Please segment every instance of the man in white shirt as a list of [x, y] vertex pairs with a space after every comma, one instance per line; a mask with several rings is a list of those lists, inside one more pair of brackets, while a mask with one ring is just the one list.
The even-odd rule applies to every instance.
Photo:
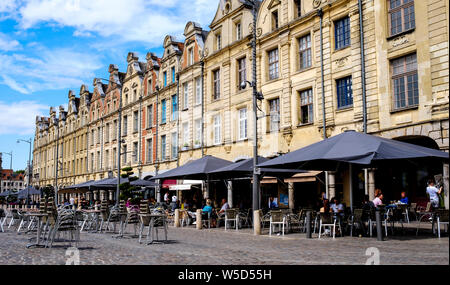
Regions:
[[334, 213], [341, 214], [342, 216], [344, 212], [344, 208], [343, 204], [339, 203], [338, 199], [337, 198], [333, 198], [333, 203], [330, 207]]
[[442, 190], [442, 185], [439, 190], [435, 187], [435, 183], [434, 180], [429, 180], [427, 190], [426, 188], [426, 193], [428, 194], [431, 204], [433, 208], [439, 208], [439, 195], [441, 194]]
[[218, 216], [223, 216], [226, 210], [230, 208], [228, 203], [226, 199], [222, 199], [222, 205], [221, 209], [218, 214], [220, 215]]
[[69, 204], [73, 206], [75, 202], [75, 201], [74, 197], [70, 197], [69, 202], [71, 203]]

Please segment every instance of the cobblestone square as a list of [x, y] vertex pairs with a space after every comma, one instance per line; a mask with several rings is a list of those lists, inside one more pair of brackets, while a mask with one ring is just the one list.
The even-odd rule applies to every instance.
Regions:
[[[374, 238], [345, 237], [333, 239], [328, 237], [317, 239], [317, 235], [313, 235], [313, 239], [308, 240], [304, 234], [289, 234], [284, 237], [275, 235], [271, 237], [267, 235], [254, 236], [249, 228], [238, 231], [230, 230], [225, 232], [223, 228], [217, 229], [205, 229], [200, 231], [193, 228], [178, 228], [170, 227], [168, 236], [169, 242], [149, 245], [139, 244], [137, 238], [126, 237], [121, 239], [112, 238], [113, 234], [82, 233], [79, 245], [80, 261], [81, 265], [221, 265], [272, 265], [276, 264], [285, 265], [329, 265], [364, 265], [370, 256], [366, 255], [367, 248], [376, 247], [380, 254], [380, 264], [385, 265], [449, 265], [449, 241], [448, 236], [438, 239], [425, 232], [417, 237], [411, 233], [407, 235], [389, 238], [381, 243]], [[67, 259], [66, 248], [71, 245], [67, 242], [57, 242], [52, 249], [44, 248], [37, 248], [27, 249], [28, 239], [34, 235], [17, 234], [11, 229], [4, 233], [0, 233], [0, 257], [3, 264], [64, 265]]]

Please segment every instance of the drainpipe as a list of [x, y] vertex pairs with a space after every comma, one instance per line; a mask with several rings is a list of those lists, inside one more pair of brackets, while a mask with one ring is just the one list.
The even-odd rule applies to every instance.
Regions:
[[322, 9], [317, 10], [317, 14], [320, 18], [320, 51], [321, 71], [321, 78], [322, 98], [323, 119], [323, 138], [325, 139], [327, 138], [326, 131], [326, 118], [325, 101], [325, 97], [324, 76], [324, 70], [323, 49], [323, 13]]
[[[159, 111], [159, 90], [160, 92], [159, 86], [156, 86], [156, 101], [155, 105], [156, 115], [155, 139], [155, 176], [159, 175], [158, 174], [159, 165], [158, 154], [158, 139], [159, 133], [158, 135], [159, 127], [159, 115], [158, 117]], [[158, 185], [155, 192], [156, 199], [158, 203], [161, 202], [160, 188], [161, 188], [159, 184], [161, 180], [157, 180], [156, 183], [158, 183]]]
[[201, 112], [202, 115], [201, 120], [201, 148], [202, 158], [205, 154], [204, 149], [204, 101], [205, 97], [204, 92], [204, 60], [202, 60], [201, 63], [201, 75], [202, 93], [202, 99], [201, 107], [202, 111]]
[[[365, 67], [364, 40], [363, 19], [362, 0], [358, 1], [359, 14], [360, 36], [361, 70], [362, 97], [363, 109], [363, 132], [367, 134], [367, 111], [366, 90], [366, 86]], [[368, 193], [368, 172], [367, 167], [364, 171], [365, 191], [366, 196]]]
[[179, 74], [176, 75], [177, 83], [177, 111], [176, 109], [177, 115], [177, 167], [181, 166], [180, 165], [180, 114], [179, 109], [180, 111], [180, 104], [179, 106], [180, 101], [179, 92]]
[[[322, 97], [323, 129], [323, 140], [327, 139], [326, 130], [326, 117], [325, 100], [325, 96], [324, 75], [324, 70], [323, 49], [323, 13], [322, 9], [317, 10], [317, 14], [320, 18], [320, 48], [321, 80]], [[326, 193], [326, 195], [329, 195], [328, 171], [325, 171], [326, 183], [325, 187]], [[331, 198], [327, 196], [328, 199]]]
[[142, 179], [142, 112], [143, 94], [144, 82], [144, 78], [141, 77], [141, 87], [139, 99], [139, 133], [138, 152], [138, 159], [139, 157], [138, 166], [138, 175], [139, 179]]
[[366, 91], [366, 85], [365, 68], [364, 39], [363, 21], [362, 0], [358, 1], [359, 10], [359, 14], [360, 34], [360, 43], [361, 63], [361, 67], [362, 91], [363, 113], [363, 129], [364, 133], [367, 133], [367, 112]]

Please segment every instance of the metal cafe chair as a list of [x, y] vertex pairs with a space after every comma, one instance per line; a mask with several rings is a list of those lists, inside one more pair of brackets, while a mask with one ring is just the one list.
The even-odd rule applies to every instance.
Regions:
[[333, 240], [335, 238], [336, 228], [336, 224], [338, 225], [340, 230], [341, 235], [342, 237], [342, 231], [340, 223], [339, 224], [332, 213], [320, 213], [319, 218], [320, 218], [319, 229], [319, 239], [321, 238], [322, 232], [322, 228], [324, 229], [329, 228], [332, 233]]
[[438, 235], [439, 239], [441, 236], [441, 225], [444, 225], [444, 231], [445, 229], [445, 225], [447, 229], [446, 232], [448, 232], [449, 218], [449, 210], [439, 209], [438, 209], [435, 214], [436, 214], [436, 219]]
[[282, 228], [282, 234], [284, 237], [285, 233], [285, 227], [287, 226], [286, 217], [281, 210], [277, 210], [279, 211], [270, 211], [270, 221], [269, 232], [269, 236], [273, 235], [272, 234], [273, 229], [277, 226]]
[[238, 230], [239, 222], [239, 214], [238, 209], [228, 209], [226, 210], [225, 211], [225, 219], [224, 217], [225, 225], [225, 230], [227, 230], [227, 227], [228, 223], [234, 223], [235, 229]]

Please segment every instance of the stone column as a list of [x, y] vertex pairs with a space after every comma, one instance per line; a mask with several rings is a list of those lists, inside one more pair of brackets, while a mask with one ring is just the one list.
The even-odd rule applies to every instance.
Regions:
[[208, 182], [205, 182], [204, 193], [204, 199], [208, 199], [209, 197], [209, 186]]
[[261, 235], [261, 219], [260, 221], [261, 214], [261, 210], [255, 210], [254, 213], [253, 217], [254, 235]]
[[176, 227], [180, 227], [180, 220], [179, 209], [175, 209], [174, 218], [174, 226]]
[[443, 166], [443, 173], [444, 199], [445, 209], [449, 210], [449, 164], [444, 163]]
[[109, 200], [111, 200], [112, 202], [113, 198], [113, 192], [115, 191], [111, 190], [109, 192]]
[[295, 200], [294, 193], [294, 184], [293, 182], [289, 182], [288, 185], [288, 193], [289, 205], [289, 209], [294, 209]]
[[335, 197], [336, 194], [335, 189], [335, 173], [337, 172], [332, 171], [328, 171], [328, 189], [329, 193], [328, 194], [327, 199], [331, 199], [331, 198]]
[[101, 201], [105, 200], [105, 190], [100, 190], [100, 199]]
[[233, 208], [233, 188], [232, 181], [228, 181], [227, 184], [228, 195], [227, 196], [227, 200], [230, 207], [231, 208]]
[[199, 208], [196, 212], [196, 228], [199, 230], [203, 229], [202, 228], [202, 210], [200, 209]]
[[372, 201], [375, 197], [375, 169], [368, 169], [368, 191], [369, 199]]

